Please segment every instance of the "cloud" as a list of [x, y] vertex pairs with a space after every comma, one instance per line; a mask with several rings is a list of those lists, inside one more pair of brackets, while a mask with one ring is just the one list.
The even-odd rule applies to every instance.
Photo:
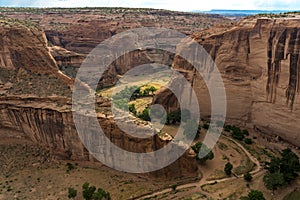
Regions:
[[284, 10], [288, 9], [295, 10], [300, 10], [300, 0], [250, 0], [246, 1], [236, 0], [210, 0], [206, 1], [200, 0], [46, 0], [1, 0], [0, 5], [3, 6], [15, 6], [48, 7], [81, 7], [90, 6], [92, 7], [97, 6], [108, 7], [106, 6], [115, 7], [138, 7], [159, 8], [173, 10], [187, 11], [194, 10], [226, 9], [242, 9], [246, 10], [253, 9], [267, 10], [272, 9]]

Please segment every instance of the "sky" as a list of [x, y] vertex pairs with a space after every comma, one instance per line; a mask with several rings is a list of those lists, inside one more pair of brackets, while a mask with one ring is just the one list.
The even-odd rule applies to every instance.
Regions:
[[191, 11], [196, 10], [207, 11], [213, 9], [221, 9], [244, 10], [300, 10], [300, 0], [0, 0], [0, 6], [17, 7], [133, 7], [166, 9], [170, 10], [185, 11]]

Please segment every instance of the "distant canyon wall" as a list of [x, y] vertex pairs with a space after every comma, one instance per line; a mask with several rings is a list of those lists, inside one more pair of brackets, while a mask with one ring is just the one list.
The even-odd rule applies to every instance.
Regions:
[[[197, 41], [204, 47], [214, 60], [222, 76], [224, 82], [227, 98], [227, 123], [233, 123], [239, 125], [251, 127], [263, 132], [278, 136], [297, 146], [300, 144], [300, 97], [299, 93], [300, 77], [300, 19], [262, 19], [250, 18], [242, 21], [235, 27], [230, 30], [204, 38], [200, 37], [194, 36]], [[176, 56], [173, 67], [184, 75], [191, 82], [200, 102], [201, 116], [210, 117], [210, 96], [204, 82], [200, 76], [194, 71], [192, 66], [180, 57]], [[170, 108], [176, 109], [177, 105], [173, 105], [167, 102], [177, 102], [170, 97], [169, 91], [164, 90], [156, 97], [156, 101], [164, 104]], [[190, 52], [191, 58], [196, 52]], [[180, 50], [189, 51], [188, 47]]]

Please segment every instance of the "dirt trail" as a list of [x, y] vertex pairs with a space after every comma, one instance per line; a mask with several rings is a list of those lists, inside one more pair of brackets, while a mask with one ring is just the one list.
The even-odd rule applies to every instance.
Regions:
[[[190, 183], [185, 184], [177, 186], [176, 190], [184, 189], [192, 187], [199, 187], [201, 190], [201, 193], [206, 195], [210, 195], [209, 194], [201, 189], [201, 187], [201, 186], [205, 184], [209, 184], [213, 183], [218, 182], [218, 183], [236, 179], [243, 178], [243, 175], [238, 175], [240, 176], [236, 176], [219, 179], [208, 181], [206, 181], [204, 177], [198, 182]], [[252, 162], [256, 164], [256, 166], [254, 170], [250, 172], [253, 176], [257, 176], [259, 173], [263, 168], [260, 163], [254, 156], [250, 154], [246, 148], [238, 142], [234, 140], [229, 137], [223, 135], [222, 137], [223, 137], [231, 141], [237, 145], [238, 147], [242, 149]], [[157, 195], [162, 195], [166, 193], [172, 192], [172, 188], [168, 188], [157, 192], [136, 198], [135, 199], [141, 200], [143, 199], [152, 197]]]

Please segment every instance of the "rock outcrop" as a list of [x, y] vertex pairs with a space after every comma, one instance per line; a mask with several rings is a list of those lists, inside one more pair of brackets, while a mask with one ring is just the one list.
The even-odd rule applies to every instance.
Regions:
[[[0, 71], [0, 131], [9, 129], [16, 130], [20, 135], [16, 136], [6, 135], [7, 138], [11, 137], [28, 138], [37, 144], [49, 148], [52, 155], [58, 159], [68, 159], [86, 161], [96, 161], [89, 153], [83, 145], [77, 133], [74, 123], [71, 108], [71, 89], [74, 81], [61, 73], [47, 46], [46, 38], [42, 31], [36, 28], [28, 27], [7, 19], [7, 21], [1, 21], [0, 30], [0, 44], [1, 48], [0, 57], [1, 62]], [[124, 149], [135, 152], [149, 152], [154, 151], [166, 145], [169, 141], [163, 139], [157, 135], [144, 139], [138, 139], [130, 136], [119, 129], [112, 116], [107, 113], [110, 109], [110, 99], [97, 98], [98, 115], [97, 119], [110, 141]], [[197, 171], [197, 165], [193, 154], [186, 152], [181, 158], [168, 167], [149, 174], [153, 177], [164, 178], [180, 177], [184, 175], [191, 176], [198, 176]], [[61, 49], [55, 49], [57, 54]], [[78, 56], [70, 53], [70, 56]], [[117, 162], [117, 158], [112, 158]]]
[[60, 70], [61, 71], [66, 75], [72, 78], [75, 78], [77, 69], [78, 69], [84, 60], [86, 56], [83, 54], [76, 53], [71, 51], [69, 51], [61, 47], [57, 46], [52, 46], [54, 47], [49, 47], [51, 55], [52, 55], [56, 62]]
[[[194, 37], [206, 50], [214, 60], [222, 76], [227, 94], [227, 123], [234, 123], [240, 125], [252, 127], [258, 130], [272, 135], [276, 135], [299, 147], [300, 141], [299, 129], [300, 119], [299, 73], [300, 31], [300, 21], [299, 16], [289, 17], [283, 18], [261, 18], [253, 17], [243, 20], [236, 26], [227, 31], [219, 33], [203, 38], [203, 34], [195, 34]], [[206, 87], [201, 77], [194, 71], [192, 66], [180, 57], [176, 56], [173, 67], [184, 75], [192, 83], [194, 90], [197, 94], [199, 99], [201, 110], [202, 117], [210, 117], [210, 97]], [[176, 105], [168, 104], [171, 100], [165, 97], [170, 95], [168, 91], [161, 91], [161, 95], [157, 96], [155, 102], [160, 102], [174, 109]], [[192, 56], [196, 52], [190, 52]]]
[[[26, 9], [19, 8], [17, 14], [15, 9], [5, 8], [1, 8], [3, 15], [13, 18], [24, 20], [28, 20], [37, 24], [43, 28], [46, 34], [49, 46], [58, 46], [68, 51], [63, 51], [54, 47], [51, 51], [59, 66], [65, 74], [74, 77], [78, 68], [78, 64], [82, 63], [81, 55], [87, 56], [95, 47], [103, 41], [121, 32], [135, 28], [152, 27], [168, 28], [177, 30], [188, 35], [194, 32], [206, 29], [219, 24], [225, 26], [233, 22], [218, 15], [208, 15], [197, 13], [190, 13], [151, 9], [114, 8], [91, 8], [73, 9], [69, 8], [63, 9], [54, 8], [42, 9]], [[150, 62], [155, 62], [158, 60], [148, 55], [155, 53], [153, 51], [147, 52], [136, 51], [127, 57], [134, 60], [128, 60], [124, 63], [136, 66], [141, 63], [141, 60], [146, 60]], [[99, 85], [110, 85], [115, 83], [119, 71], [121, 72], [129, 66], [117, 65], [120, 63], [115, 63], [104, 78], [103, 82]], [[166, 63], [172, 63], [171, 59]]]

